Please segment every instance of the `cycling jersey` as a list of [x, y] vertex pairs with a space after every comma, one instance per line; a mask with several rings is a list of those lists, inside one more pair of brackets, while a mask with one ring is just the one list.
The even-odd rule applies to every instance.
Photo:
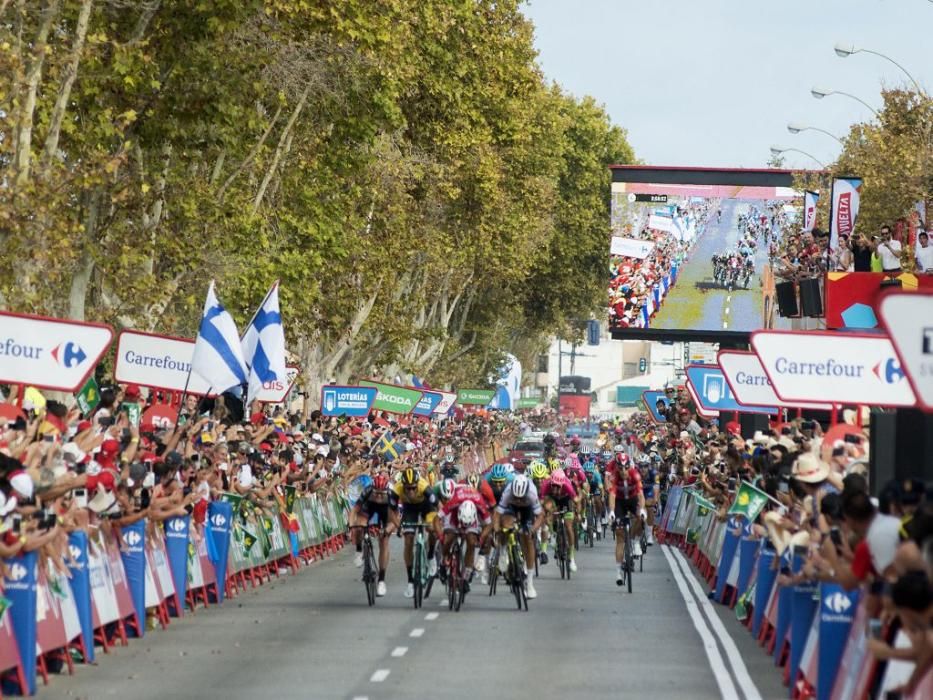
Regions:
[[514, 513], [519, 510], [528, 509], [536, 516], [542, 512], [542, 507], [537, 490], [533, 484], [529, 484], [528, 491], [525, 497], [520, 499], [515, 497], [512, 493], [512, 487], [514, 482], [510, 482], [506, 487], [495, 510], [501, 514]]
[[614, 471], [612, 480], [617, 498], [628, 499], [637, 498], [637, 496], [642, 490], [642, 482], [640, 473], [636, 467], [631, 466], [622, 471]]
[[594, 470], [594, 471], [586, 474], [588, 483], [590, 488], [590, 492], [594, 495], [598, 495], [602, 491], [603, 481], [601, 474], [599, 472]]
[[482, 495], [477, 490], [467, 487], [462, 489], [458, 489], [452, 497], [443, 507], [442, 511], [445, 517], [451, 516], [455, 516], [460, 505], [467, 501], [472, 501], [476, 506], [478, 512], [479, 520], [483, 522], [487, 522], [490, 514], [490, 509]]
[[542, 486], [542, 496], [550, 498], [556, 501], [562, 501], [566, 499], [574, 500], [577, 496], [576, 490], [573, 484], [569, 480], [559, 484], [555, 483], [550, 479], [546, 479]]
[[514, 474], [509, 474], [504, 482], [494, 482], [491, 477], [491, 472], [485, 476], [483, 482], [487, 485], [494, 496], [497, 503], [500, 499], [506, 487], [514, 478]]
[[391, 489], [402, 504], [420, 504], [427, 498], [433, 498], [428, 481], [422, 477], [418, 481], [416, 490], [413, 492], [406, 491], [401, 481], [396, 481], [391, 487]]
[[642, 482], [643, 486], [643, 492], [646, 499], [654, 499], [656, 491], [660, 489], [660, 478], [657, 471], [649, 467]]

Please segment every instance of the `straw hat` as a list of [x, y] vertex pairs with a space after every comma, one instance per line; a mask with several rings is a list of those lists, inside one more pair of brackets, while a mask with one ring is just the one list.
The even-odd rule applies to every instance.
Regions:
[[828, 464], [819, 459], [819, 457], [811, 452], [800, 455], [794, 463], [792, 470], [792, 475], [798, 480], [805, 483], [817, 483], [826, 480], [831, 472]]

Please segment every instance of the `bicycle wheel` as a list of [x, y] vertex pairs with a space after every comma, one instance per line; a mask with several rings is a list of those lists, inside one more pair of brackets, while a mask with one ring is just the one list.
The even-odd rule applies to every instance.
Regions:
[[633, 558], [631, 534], [629, 526], [626, 524], [625, 537], [625, 547], [626, 551], [625, 558], [628, 571], [627, 582], [627, 590], [630, 595], [632, 592], [632, 582], [634, 570], [634, 562]]
[[521, 610], [524, 604], [527, 610], [527, 600], [525, 599], [524, 584], [526, 573], [517, 551], [518, 547], [513, 544], [510, 548], [510, 562], [509, 564], [511, 588], [517, 604], [517, 608]]
[[[426, 576], [427, 579], [423, 598], [427, 598], [429, 597], [433, 587], [433, 583], [437, 577], [436, 575], [434, 576]], [[435, 556], [435, 562], [438, 556], [438, 545], [436, 545]]]
[[566, 533], [561, 522], [555, 528], [555, 557], [557, 561], [561, 579], [565, 579], [567, 571], [566, 564]]
[[459, 543], [455, 540], [452, 546], [449, 561], [447, 580], [447, 584], [448, 602], [449, 610], [453, 610], [458, 595], [458, 591], [460, 583], [461, 573], [459, 568], [460, 564], [460, 550]]
[[489, 578], [489, 597], [495, 595], [497, 586], [497, 582], [499, 575], [499, 547], [494, 547], [490, 556], [488, 564]]
[[414, 593], [413, 597], [414, 607], [416, 610], [422, 606], [424, 580], [423, 582], [424, 549], [420, 534], [416, 538], [414, 545], [413, 560], [413, 571], [412, 573]]
[[537, 537], [534, 538], [535, 550], [535, 559], [534, 564], [535, 572], [534, 574], [536, 578], [539, 577], [539, 569], [540, 547], [540, 543]]
[[641, 557], [640, 555], [639, 559], [639, 571], [643, 573], [643, 567], [644, 561], [647, 551], [647, 538], [643, 532], [640, 538]]
[[368, 535], [364, 536], [363, 549], [364, 564], [363, 579], [367, 595], [368, 605], [373, 606], [375, 602], [377, 570], [376, 571], [371, 541]]

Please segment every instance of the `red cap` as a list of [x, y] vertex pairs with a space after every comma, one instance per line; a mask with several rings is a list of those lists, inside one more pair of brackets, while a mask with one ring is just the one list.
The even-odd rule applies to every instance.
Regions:
[[741, 435], [741, 427], [739, 422], [733, 421], [728, 421], [725, 426], [727, 432], [736, 435]]
[[77, 425], [77, 432], [80, 433], [88, 430], [93, 427], [91, 421], [87, 420], [81, 420]]
[[100, 449], [101, 454], [116, 455], [120, 450], [120, 444], [117, 440], [113, 439], [107, 439], [101, 444]]
[[267, 452], [271, 452], [273, 448], [272, 447], [269, 443], [265, 442], [264, 442], [260, 444], [259, 449], [262, 451]]
[[105, 469], [95, 475], [88, 475], [87, 478], [86, 486], [88, 490], [92, 491], [96, 490], [98, 486], [103, 486], [106, 491], [113, 491], [115, 484], [115, 472]]
[[125, 389], [124, 394], [125, 398], [137, 398], [141, 395], [140, 387], [135, 384], [128, 384]]

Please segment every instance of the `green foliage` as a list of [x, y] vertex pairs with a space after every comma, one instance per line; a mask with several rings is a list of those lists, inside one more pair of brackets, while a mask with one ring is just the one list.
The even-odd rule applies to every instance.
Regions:
[[311, 383], [411, 370], [441, 383], [483, 383], [507, 351], [532, 352], [549, 333], [564, 332], [603, 305], [610, 164], [634, 161], [625, 135], [589, 97], [579, 100], [546, 83], [536, 63], [531, 27], [515, 0], [343, 0], [226, 0], [208, 3], [185, 0], [48, 0], [7, 5], [0, 20], [0, 105], [10, 118], [0, 122], [0, 168], [9, 187], [0, 188], [0, 305], [13, 309], [102, 320], [171, 333], [193, 335], [207, 282], [213, 277], [227, 306], [242, 323], [273, 281], [280, 278], [288, 341]]

